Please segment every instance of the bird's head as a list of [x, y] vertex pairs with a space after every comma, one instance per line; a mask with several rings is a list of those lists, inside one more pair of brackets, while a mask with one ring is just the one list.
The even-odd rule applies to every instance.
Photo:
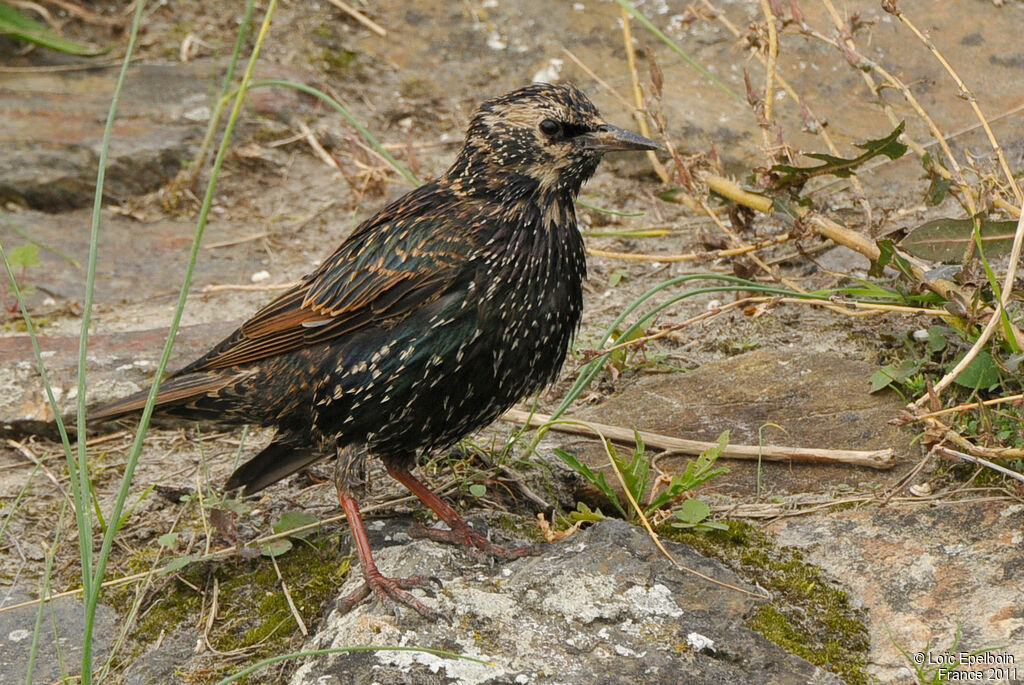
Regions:
[[661, 149], [659, 144], [642, 136], [608, 124], [585, 94], [575, 86], [536, 83], [483, 102], [472, 119], [462, 151], [446, 177], [465, 187], [476, 187], [507, 183], [517, 178], [541, 191], [576, 194], [581, 186], [594, 172], [603, 154], [612, 151]]

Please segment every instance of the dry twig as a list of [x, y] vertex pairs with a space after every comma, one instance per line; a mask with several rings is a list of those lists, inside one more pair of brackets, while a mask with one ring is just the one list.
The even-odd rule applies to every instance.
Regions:
[[[798, 448], [768, 445], [758, 446], [746, 446], [729, 444], [720, 456], [737, 459], [772, 461], [787, 461], [809, 463], [840, 463], [886, 470], [896, 465], [893, 449], [868, 451], [820, 449], [816, 448]], [[637, 431], [645, 444], [652, 449], [670, 450], [686, 454], [698, 454], [712, 447], [716, 447], [717, 443], [697, 441], [667, 436], [646, 431]], [[500, 418], [516, 423], [536, 427], [546, 424], [552, 419], [548, 415], [511, 409]], [[634, 430], [595, 422], [587, 422], [609, 439], [620, 443], [635, 444]], [[551, 430], [580, 435], [592, 434], [592, 430], [569, 424], [556, 423], [550, 426]]]

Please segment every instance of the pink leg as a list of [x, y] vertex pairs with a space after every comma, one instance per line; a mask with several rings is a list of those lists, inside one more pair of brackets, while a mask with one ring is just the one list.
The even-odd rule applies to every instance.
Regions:
[[409, 606], [428, 618], [448, 620], [442, 613], [427, 606], [405, 590], [439, 581], [428, 576], [416, 576], [405, 578], [389, 578], [380, 573], [373, 558], [366, 530], [356, 500], [339, 485], [338, 490], [338, 499], [347, 517], [364, 579], [364, 584], [348, 595], [338, 601], [338, 608], [345, 614], [373, 591], [389, 606], [398, 617], [397, 602]]
[[525, 547], [509, 550], [492, 543], [484, 537], [472, 530], [461, 516], [406, 468], [385, 462], [388, 473], [405, 486], [437, 514], [449, 527], [449, 531], [427, 528], [422, 531], [425, 536], [440, 541], [460, 544], [472, 551], [482, 552], [485, 556], [506, 559], [513, 559], [536, 553], [532, 547]]

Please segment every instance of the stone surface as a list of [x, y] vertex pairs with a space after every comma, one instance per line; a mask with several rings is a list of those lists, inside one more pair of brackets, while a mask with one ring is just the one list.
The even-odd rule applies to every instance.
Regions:
[[[82, 636], [84, 625], [84, 608], [81, 601], [72, 597], [63, 597], [48, 604], [43, 611], [32, 681], [37, 683], [62, 681], [65, 676], [78, 674], [80, 669]], [[0, 613], [0, 685], [19, 685], [26, 682], [28, 664], [38, 613], [38, 606], [32, 605]], [[101, 658], [117, 636], [119, 626], [116, 611], [100, 603], [95, 617], [93, 647], [94, 655]], [[0, 608], [32, 599], [24, 593], [15, 592], [5, 595]]]
[[[377, 602], [364, 602], [345, 615], [331, 614], [319, 632], [307, 641], [306, 649], [370, 645], [417, 646], [443, 650], [491, 662], [486, 664], [416, 652], [378, 651], [312, 657], [303, 662], [290, 682], [294, 685], [337, 683], [541, 683], [582, 684], [622, 682], [716, 684], [781, 683], [840, 683], [839, 679], [784, 651], [747, 628], [743, 621], [758, 601], [739, 590], [719, 585], [672, 566], [643, 530], [613, 519], [599, 523], [560, 543], [541, 546], [540, 555], [490, 566], [470, 563], [462, 550], [389, 532], [389, 537], [406, 541], [393, 547], [379, 538], [384, 522], [370, 523], [381, 571], [388, 575], [437, 574], [445, 588], [424, 600], [450, 616], [453, 625], [430, 621], [406, 609], [399, 622]], [[683, 544], [664, 543], [681, 565], [749, 592], [757, 593], [716, 561], [704, 558]], [[338, 594], [353, 590], [362, 579], [357, 572]]]
[[[911, 654], [927, 650], [935, 660], [951, 653], [991, 650], [992, 656], [1009, 656], [1017, 667], [1017, 684], [1024, 679], [1024, 504], [988, 501], [968, 503], [925, 504], [833, 512], [815, 517], [797, 517], [778, 520], [769, 526], [781, 543], [801, 548], [806, 559], [842, 580], [850, 595], [866, 607], [869, 630], [872, 635], [868, 672], [884, 683], [912, 682], [913, 674], [900, 648]], [[1007, 682], [981, 667], [960, 669], [985, 682]], [[957, 646], [955, 636], [959, 629], [963, 635]]]
[[[889, 482], [911, 467], [910, 431], [888, 424], [903, 408], [896, 393], [870, 394], [868, 379], [877, 367], [861, 353], [848, 356], [827, 350], [832, 343], [825, 339], [818, 350], [813, 336], [797, 347], [766, 348], [704, 364], [690, 373], [647, 375], [622, 383], [622, 390], [598, 405], [573, 412], [574, 417], [641, 429], [670, 436], [711, 441], [728, 429], [732, 444], [774, 444], [802, 447], [868, 450], [894, 448], [899, 466], [889, 472], [839, 465], [762, 463], [760, 483], [765, 494], [814, 491], [843, 484]], [[756, 492], [759, 465], [753, 461], [726, 460], [731, 473], [708, 484], [712, 491], [740, 495]], [[597, 444], [581, 441], [576, 447], [594, 466], [605, 467], [608, 459]], [[671, 473], [684, 469], [687, 458], [669, 456], [659, 460], [660, 467]]]
[[[0, 73], [0, 174], [0, 197], [53, 213], [92, 203], [103, 131], [116, 79], [117, 65], [85, 70], [62, 72], [33, 71]], [[111, 142], [105, 192], [109, 199], [152, 191], [173, 177], [205, 130], [204, 118], [192, 115], [197, 108], [209, 108], [209, 80], [217, 71], [217, 65], [209, 61], [178, 65], [140, 64], [129, 69], [124, 92], [130, 94], [121, 100]]]

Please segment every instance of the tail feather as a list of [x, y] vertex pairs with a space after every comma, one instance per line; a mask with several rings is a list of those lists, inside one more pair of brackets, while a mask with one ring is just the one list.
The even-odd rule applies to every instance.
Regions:
[[[230, 374], [218, 373], [192, 373], [168, 379], [161, 384], [155, 406], [159, 408], [174, 405], [187, 404], [202, 397], [220, 390], [236, 381], [236, 377]], [[145, 390], [100, 406], [90, 411], [87, 418], [92, 421], [109, 421], [141, 411], [147, 402], [150, 390]]]
[[228, 490], [244, 487], [246, 494], [253, 494], [299, 470], [323, 457], [322, 453], [307, 447], [294, 445], [290, 435], [278, 435], [268, 446], [234, 471], [224, 486]]

